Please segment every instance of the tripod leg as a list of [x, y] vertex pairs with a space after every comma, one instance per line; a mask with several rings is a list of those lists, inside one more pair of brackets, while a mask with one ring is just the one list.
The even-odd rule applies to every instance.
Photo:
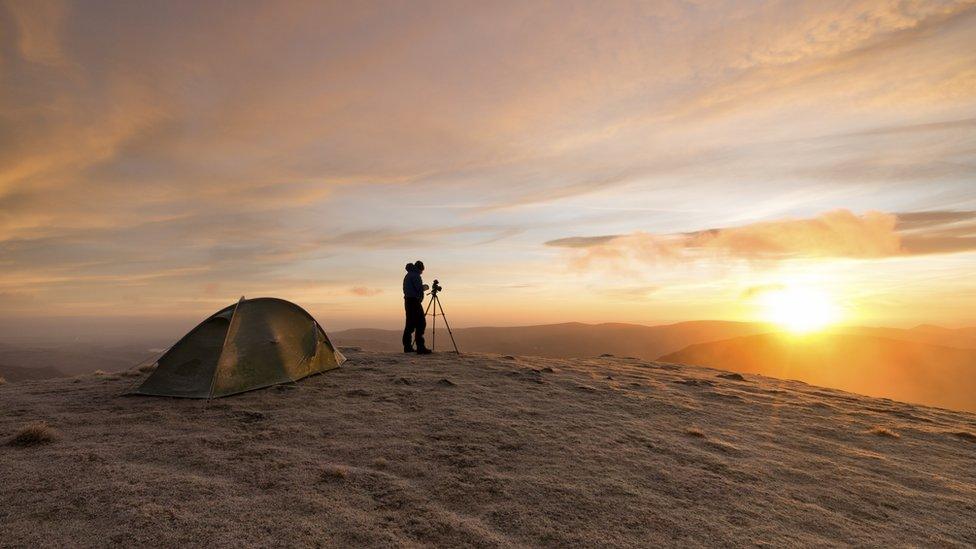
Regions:
[[448, 322], [441, 303], [438, 298], [437, 304], [440, 309], [445, 325], [447, 328], [454, 347], [456, 353], [460, 356], [460, 352], [458, 348], [452, 332]]
[[436, 348], [436, 324], [437, 308], [435, 303], [439, 301], [436, 295], [434, 295], [431, 300], [432, 318], [431, 341], [431, 346], [430, 348], [433, 352]]

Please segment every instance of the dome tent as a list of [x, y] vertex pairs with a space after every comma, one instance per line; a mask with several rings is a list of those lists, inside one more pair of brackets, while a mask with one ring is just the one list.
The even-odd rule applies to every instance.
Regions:
[[157, 369], [132, 393], [146, 395], [197, 398], [221, 397], [278, 384], [296, 381], [310, 375], [339, 367], [346, 360], [335, 348], [324, 331], [310, 314], [296, 304], [277, 298], [242, 299], [238, 303], [224, 308], [202, 322], [171, 347], [157, 362]]

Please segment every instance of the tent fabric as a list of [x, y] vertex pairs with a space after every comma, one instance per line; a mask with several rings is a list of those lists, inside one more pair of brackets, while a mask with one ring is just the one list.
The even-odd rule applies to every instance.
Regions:
[[337, 368], [345, 361], [345, 357], [335, 349], [325, 332], [310, 314], [296, 304], [277, 298], [242, 299], [237, 304], [226, 307], [205, 320], [183, 337], [157, 361], [157, 369], [132, 393], [146, 395], [197, 398], [216, 398], [283, 383], [293, 382], [313, 374]]

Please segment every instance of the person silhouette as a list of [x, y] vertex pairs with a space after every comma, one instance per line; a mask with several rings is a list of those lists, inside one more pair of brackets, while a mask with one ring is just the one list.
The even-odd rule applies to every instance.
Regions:
[[[405, 326], [402, 339], [404, 353], [430, 354], [432, 351], [425, 346], [424, 334], [426, 327], [426, 317], [423, 307], [423, 301], [425, 293], [430, 287], [423, 283], [422, 276], [425, 267], [422, 261], [418, 260], [413, 263], [407, 263], [405, 267], [407, 272], [403, 280], [403, 287], [405, 314]], [[412, 342], [415, 338], [417, 346], [415, 350]]]

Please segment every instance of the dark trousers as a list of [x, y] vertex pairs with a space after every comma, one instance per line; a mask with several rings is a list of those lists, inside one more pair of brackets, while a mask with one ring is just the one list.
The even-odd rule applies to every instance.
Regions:
[[412, 346], [412, 336], [415, 331], [417, 348], [425, 348], [424, 335], [426, 327], [426, 319], [421, 299], [404, 297], [406, 320], [402, 341], [405, 348]]

